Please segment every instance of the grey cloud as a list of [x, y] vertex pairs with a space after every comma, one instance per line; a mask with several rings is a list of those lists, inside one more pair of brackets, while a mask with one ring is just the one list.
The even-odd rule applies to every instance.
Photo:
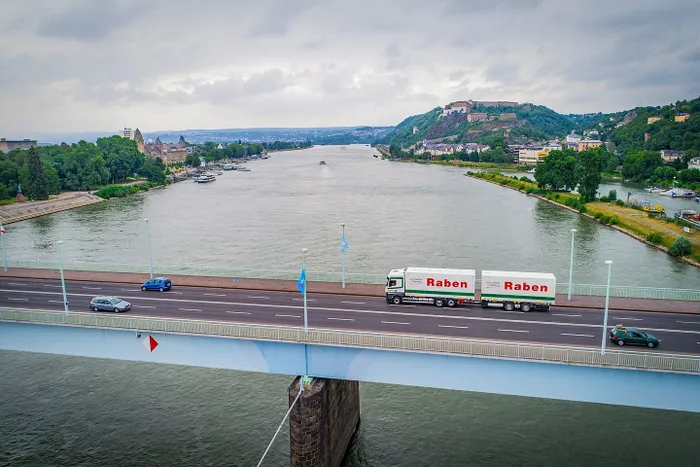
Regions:
[[543, 0], [447, 0], [444, 7], [445, 14], [454, 14], [467, 15], [476, 14], [478, 15], [496, 10], [537, 10], [543, 2]]
[[133, 20], [137, 14], [144, 14], [149, 6], [148, 2], [139, 3], [138, 9], [130, 8], [120, 4], [115, 0], [104, 0], [96, 1], [88, 0], [82, 4], [68, 8], [62, 13], [50, 16], [41, 20], [37, 28], [37, 32], [40, 36], [84, 40], [90, 40], [104, 38], [114, 31], [124, 26]]

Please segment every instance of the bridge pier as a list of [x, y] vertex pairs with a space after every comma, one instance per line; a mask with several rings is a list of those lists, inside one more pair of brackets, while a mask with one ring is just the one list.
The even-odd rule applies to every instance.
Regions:
[[[306, 385], [302, 394], [290, 413], [290, 451], [291, 467], [340, 467], [360, 419], [359, 381], [313, 378], [310, 384]], [[289, 387], [289, 404], [293, 403], [300, 389], [300, 376]]]

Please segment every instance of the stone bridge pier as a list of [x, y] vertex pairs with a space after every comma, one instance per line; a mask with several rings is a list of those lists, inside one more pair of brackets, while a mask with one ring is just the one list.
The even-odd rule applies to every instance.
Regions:
[[[310, 384], [305, 385], [303, 392], [290, 413], [290, 458], [292, 467], [340, 467], [360, 419], [359, 381], [313, 378]], [[289, 388], [289, 405], [293, 403], [300, 389], [301, 378], [297, 377]]]

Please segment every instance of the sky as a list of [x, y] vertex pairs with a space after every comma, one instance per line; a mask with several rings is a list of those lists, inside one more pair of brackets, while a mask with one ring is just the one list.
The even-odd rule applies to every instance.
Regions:
[[696, 0], [425, 0], [137, 0], [17, 0], [4, 3], [0, 23], [0, 137], [26, 138], [41, 132], [115, 131], [126, 126], [147, 132], [176, 129], [393, 125], [408, 117], [457, 100], [513, 100], [544, 105], [562, 113], [613, 112], [641, 105], [659, 105], [700, 96], [700, 1]]

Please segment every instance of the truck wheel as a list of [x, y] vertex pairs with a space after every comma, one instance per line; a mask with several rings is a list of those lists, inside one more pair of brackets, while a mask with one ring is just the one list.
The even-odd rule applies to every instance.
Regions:
[[443, 299], [439, 298], [437, 299], [435, 299], [434, 304], [438, 307], [442, 307], [444, 306], [444, 302]]
[[447, 299], [446, 303], [448, 307], [455, 307], [456, 305], [456, 301], [453, 299]]
[[482, 300], [480, 304], [482, 308], [488, 308], [488, 302], [486, 300]]
[[396, 305], [400, 305], [402, 302], [402, 300], [400, 296], [393, 296], [391, 300], [392, 303]]
[[531, 305], [528, 303], [521, 303], [520, 306], [520, 310], [523, 312], [530, 312], [531, 310]]
[[514, 309], [514, 304], [511, 302], [505, 302], [503, 306], [504, 310], [507, 311], [513, 311]]

